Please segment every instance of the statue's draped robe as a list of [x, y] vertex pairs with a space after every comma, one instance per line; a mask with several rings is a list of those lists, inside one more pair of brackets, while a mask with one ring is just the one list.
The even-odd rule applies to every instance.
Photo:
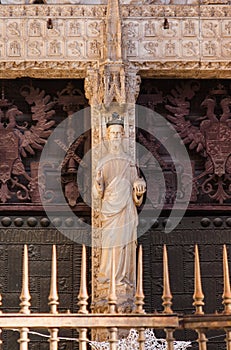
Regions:
[[116, 284], [125, 284], [134, 285], [135, 281], [135, 270], [136, 238], [136, 229], [138, 221], [137, 211], [133, 199], [133, 185], [138, 176], [136, 168], [130, 157], [124, 153], [118, 155], [108, 154], [99, 162], [97, 170], [102, 172], [104, 184], [104, 194], [102, 199], [101, 212], [102, 249], [101, 254], [98, 281], [104, 283], [110, 281], [110, 275], [112, 256], [112, 247], [115, 247], [115, 272]]

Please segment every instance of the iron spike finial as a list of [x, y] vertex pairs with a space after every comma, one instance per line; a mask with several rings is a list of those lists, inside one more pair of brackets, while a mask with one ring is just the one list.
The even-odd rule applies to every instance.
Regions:
[[200, 315], [204, 314], [203, 308], [204, 304], [203, 299], [204, 301], [204, 295], [202, 289], [201, 278], [200, 267], [199, 254], [198, 247], [199, 246], [195, 245], [195, 255], [194, 274], [194, 292], [193, 297], [194, 303], [193, 301], [193, 306], [195, 306], [195, 313], [196, 315]]
[[112, 247], [112, 255], [111, 272], [109, 290], [108, 302], [109, 306], [109, 313], [116, 313], [117, 296], [116, 295], [116, 288], [115, 269], [115, 249], [116, 248]]
[[20, 298], [21, 301], [20, 306], [21, 307], [20, 312], [20, 313], [27, 314], [31, 313], [29, 308], [31, 304], [30, 303], [31, 295], [30, 297], [29, 286], [29, 281], [28, 262], [28, 249], [27, 245], [24, 245], [23, 263], [22, 272], [22, 288]]
[[163, 302], [162, 304], [164, 308], [163, 313], [170, 314], [174, 313], [173, 312], [171, 308], [172, 304], [172, 296], [170, 288], [169, 276], [168, 263], [168, 258], [166, 245], [164, 245], [163, 252], [163, 293], [162, 298]]
[[138, 258], [138, 262], [137, 281], [136, 293], [135, 297], [136, 301], [135, 300], [136, 308], [135, 313], [143, 314], [145, 311], [143, 308], [144, 302], [143, 283], [143, 254], [142, 245], [139, 246]]
[[52, 255], [51, 274], [50, 289], [50, 293], [48, 298], [49, 300], [50, 311], [53, 315], [54, 314], [58, 313], [57, 309], [57, 305], [59, 304], [58, 300], [57, 283], [57, 264], [56, 251], [56, 247], [57, 246], [53, 245], [52, 250]]
[[88, 314], [88, 312], [87, 308], [88, 304], [87, 300], [88, 300], [87, 284], [87, 280], [86, 261], [86, 247], [84, 244], [82, 247], [81, 272], [81, 274], [80, 289], [78, 297], [79, 303], [78, 301], [79, 308], [80, 306], [79, 313], [84, 314]]
[[228, 263], [227, 248], [225, 244], [223, 247], [223, 275], [224, 285], [222, 298], [223, 300], [224, 310], [224, 314], [231, 314], [231, 295], [230, 284], [229, 267]]

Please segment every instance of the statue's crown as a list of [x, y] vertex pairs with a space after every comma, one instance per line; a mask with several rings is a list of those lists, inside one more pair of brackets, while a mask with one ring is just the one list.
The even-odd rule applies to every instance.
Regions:
[[108, 121], [106, 125], [107, 127], [107, 128], [112, 125], [120, 125], [124, 126], [124, 118], [120, 116], [117, 112], [113, 112], [111, 117]]
[[227, 93], [227, 91], [224, 86], [225, 85], [219, 84], [218, 85], [210, 90], [210, 94], [213, 95], [226, 95]]

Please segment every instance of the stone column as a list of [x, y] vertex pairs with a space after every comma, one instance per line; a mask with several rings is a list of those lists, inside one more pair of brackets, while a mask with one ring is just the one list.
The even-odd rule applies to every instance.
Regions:
[[[105, 144], [106, 124], [113, 112], [116, 112], [124, 118], [124, 128], [125, 134], [124, 151], [132, 158], [135, 164], [135, 103], [139, 92], [140, 78], [137, 74], [137, 70], [125, 60], [122, 50], [123, 45], [121, 41], [127, 39], [122, 36], [120, 10], [119, 2], [114, 0], [109, 0], [106, 21], [104, 37], [105, 47], [105, 51], [103, 59], [96, 68], [91, 68], [87, 71], [87, 75], [85, 81], [85, 91], [91, 107], [92, 149], [92, 184], [96, 176], [96, 168], [98, 161], [102, 158], [105, 153]], [[100, 242], [101, 238], [100, 225], [101, 227], [100, 216], [101, 199], [92, 198], [92, 298], [92, 306], [93, 312], [104, 312], [108, 310], [107, 302], [109, 291], [109, 284], [100, 284], [97, 279], [101, 254]], [[133, 308], [133, 304], [135, 292], [135, 280], [132, 286], [116, 286], [118, 312], [131, 312]]]

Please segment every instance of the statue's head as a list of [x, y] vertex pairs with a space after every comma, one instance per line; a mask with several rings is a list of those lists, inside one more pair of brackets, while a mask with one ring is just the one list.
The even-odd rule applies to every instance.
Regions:
[[111, 149], [117, 150], [121, 144], [122, 143], [122, 139], [124, 135], [124, 120], [120, 117], [118, 113], [114, 112], [112, 115], [112, 118], [108, 121], [107, 126], [107, 139], [110, 141]]
[[118, 124], [116, 124], [109, 126], [107, 129], [107, 136], [108, 140], [112, 141], [117, 140], [121, 140], [123, 138], [124, 134], [124, 130], [123, 126]]

